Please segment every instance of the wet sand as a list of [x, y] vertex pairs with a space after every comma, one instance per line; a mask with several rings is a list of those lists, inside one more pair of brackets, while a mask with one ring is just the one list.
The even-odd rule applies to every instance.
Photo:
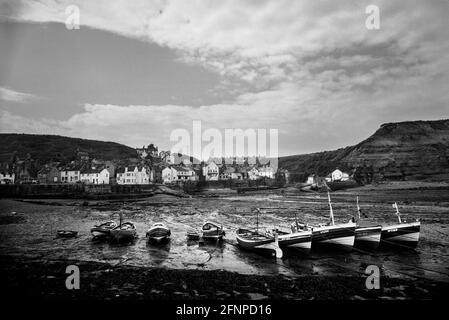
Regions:
[[[397, 200], [405, 219], [412, 220], [418, 218], [423, 222], [420, 243], [416, 250], [381, 250], [371, 253], [356, 249], [352, 253], [314, 252], [305, 257], [288, 251], [282, 260], [275, 261], [237, 248], [235, 240], [235, 229], [240, 226], [255, 227], [256, 215], [253, 208], [261, 207], [260, 226], [289, 226], [297, 212], [298, 219], [311, 223], [326, 222], [328, 214], [327, 196], [300, 192], [288, 189], [268, 193], [264, 192], [239, 195], [223, 193], [217, 197], [179, 198], [163, 195], [138, 200], [115, 201], [33, 200], [0, 200], [0, 250], [2, 270], [8, 275], [6, 288], [18, 293], [24, 290], [25, 283], [30, 283], [28, 294], [48, 297], [105, 298], [135, 297], [146, 298], [281, 298], [322, 299], [335, 298], [364, 299], [417, 298], [424, 299], [441, 297], [449, 283], [448, 255], [449, 232], [447, 228], [449, 217], [449, 190], [376, 190], [364, 188], [357, 190], [335, 192], [332, 196], [336, 221], [347, 221], [355, 211], [355, 193], [359, 195], [362, 208], [369, 216], [368, 221], [383, 224], [396, 222], [391, 203]], [[136, 223], [139, 236], [133, 243], [118, 245], [93, 241], [88, 229], [100, 221], [118, 218], [118, 211], [123, 211], [126, 219]], [[185, 232], [190, 228], [199, 228], [204, 221], [210, 219], [222, 222], [226, 231], [226, 241], [220, 244], [200, 245], [186, 241]], [[150, 224], [163, 220], [172, 230], [172, 240], [168, 245], [155, 247], [147, 244], [144, 234]], [[64, 288], [65, 268], [70, 262], [81, 267], [81, 282], [90, 284], [75, 294]], [[365, 268], [372, 264], [379, 266], [381, 273], [381, 290], [367, 290], [365, 286]], [[78, 237], [71, 239], [55, 238], [57, 229], [78, 230]]]

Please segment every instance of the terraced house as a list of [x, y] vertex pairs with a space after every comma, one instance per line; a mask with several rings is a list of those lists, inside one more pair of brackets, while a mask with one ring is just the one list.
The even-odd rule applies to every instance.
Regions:
[[124, 167], [117, 169], [116, 174], [116, 180], [117, 184], [149, 184], [151, 180], [151, 171], [146, 169], [143, 165], [142, 167], [136, 166], [131, 166], [129, 167]]
[[89, 169], [82, 170], [80, 174], [80, 179], [82, 183], [91, 184], [109, 184], [110, 177], [109, 172], [107, 169], [103, 168], [87, 168]]

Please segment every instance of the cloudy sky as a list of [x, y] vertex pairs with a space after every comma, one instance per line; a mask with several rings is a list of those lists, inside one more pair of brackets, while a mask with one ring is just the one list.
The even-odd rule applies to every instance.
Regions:
[[[201, 0], [69, 1], [45, 0], [35, 1], [0, 0], [0, 132], [45, 133], [119, 142], [133, 147], [154, 142], [163, 149], [171, 149], [170, 134], [176, 128], [192, 129], [192, 120], [201, 120], [204, 128], [275, 128], [279, 130], [279, 154], [286, 155], [334, 149], [356, 143], [372, 134], [382, 123], [408, 120], [449, 118], [449, 1], [377, 1], [322, 1]], [[380, 8], [380, 30], [367, 30], [365, 8], [372, 3]], [[80, 12], [80, 30], [66, 29], [67, 7], [72, 4], [78, 5]]]

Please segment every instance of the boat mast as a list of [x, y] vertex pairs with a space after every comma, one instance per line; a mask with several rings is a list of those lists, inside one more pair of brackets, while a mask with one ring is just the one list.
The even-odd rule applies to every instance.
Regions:
[[402, 224], [401, 220], [400, 213], [396, 202], [393, 204], [393, 208], [397, 209], [396, 210], [396, 214], [398, 218], [400, 224], [401, 222]]
[[332, 205], [329, 191], [328, 193], [328, 199], [330, 211], [330, 216], [332, 225], [334, 225], [334, 217]]
[[258, 234], [259, 219], [259, 215], [260, 209], [258, 208], [256, 208], [257, 213], [256, 226], [256, 231]]
[[359, 221], [361, 219], [361, 215], [359, 203], [359, 197], [357, 196], [356, 200], [357, 198], [357, 207], [358, 217]]
[[121, 228], [122, 222], [122, 211], [119, 211], [119, 225]]

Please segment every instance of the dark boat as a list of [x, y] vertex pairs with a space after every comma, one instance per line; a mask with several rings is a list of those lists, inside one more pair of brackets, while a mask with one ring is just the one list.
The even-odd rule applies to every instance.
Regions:
[[202, 225], [202, 238], [207, 241], [207, 240], [212, 241], [221, 241], [225, 235], [225, 231], [224, 231], [222, 226], [217, 223], [209, 221], [208, 221]]
[[304, 230], [300, 228], [295, 216], [295, 223], [293, 223], [291, 227], [291, 231], [287, 230], [283, 230], [278, 228], [269, 230], [267, 231], [267, 235], [273, 237], [277, 234], [278, 238], [278, 242], [281, 249], [288, 248], [296, 249], [304, 253], [309, 253], [311, 249], [312, 243], [312, 230]]
[[165, 224], [161, 223], [155, 223], [147, 230], [146, 235], [149, 241], [157, 243], [165, 242], [169, 240], [171, 235], [171, 231], [170, 230]]
[[366, 249], [373, 250], [377, 249], [380, 243], [382, 226], [380, 225], [368, 225], [364, 224], [361, 218], [361, 210], [359, 204], [359, 199], [357, 196], [357, 210], [358, 214], [357, 218], [358, 218], [356, 222], [357, 224], [355, 231], [355, 239], [354, 246], [358, 248], [362, 248]]
[[131, 240], [135, 238], [137, 233], [135, 225], [131, 222], [124, 222], [110, 231], [110, 235], [111, 239], [118, 242]]
[[420, 233], [420, 221], [408, 222], [402, 221], [398, 207], [396, 203], [394, 203], [393, 206], [396, 210], [396, 214], [398, 218], [398, 223], [382, 227], [381, 236], [381, 245], [386, 246], [399, 246], [411, 248], [414, 248], [418, 245]]
[[106, 237], [110, 235], [110, 231], [116, 227], [117, 227], [117, 223], [113, 221], [109, 221], [95, 226], [94, 227], [90, 229], [91, 233], [94, 237]]
[[330, 222], [326, 224], [322, 224], [309, 226], [305, 225], [301, 226], [302, 231], [312, 229], [312, 248], [325, 247], [330, 247], [339, 249], [350, 250], [354, 247], [355, 235], [356, 224], [352, 221], [347, 223], [335, 224], [332, 205], [329, 192], [328, 193], [328, 197], [330, 212]]

